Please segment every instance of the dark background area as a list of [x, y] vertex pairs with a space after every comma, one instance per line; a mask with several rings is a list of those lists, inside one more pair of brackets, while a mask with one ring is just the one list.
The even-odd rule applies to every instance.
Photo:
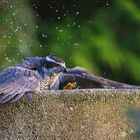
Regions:
[[1, 70], [8, 66], [11, 66], [20, 62], [25, 56], [45, 56], [52, 54], [64, 59], [68, 67], [81, 66], [85, 68], [94, 74], [122, 82], [140, 85], [140, 14], [140, 1], [134, 1], [130, 0], [124, 1], [112, 0], [114, 1], [104, 0], [90, 0], [88, 1], [72, 0], [63, 1], [65, 0], [17, 0], [11, 1], [2, 0], [0, 3], [0, 68]]

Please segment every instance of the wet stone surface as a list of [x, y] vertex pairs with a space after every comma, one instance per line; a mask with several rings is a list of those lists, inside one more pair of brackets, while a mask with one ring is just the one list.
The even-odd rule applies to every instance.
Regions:
[[96, 139], [100, 140], [125, 139], [131, 139], [131, 135], [134, 131], [132, 125], [128, 116], [128, 112], [130, 108], [140, 107], [140, 90], [118, 90], [92, 89], [90, 90], [69, 90], [61, 91], [48, 91], [40, 93], [35, 93], [33, 96], [33, 100], [29, 101], [24, 97], [19, 101], [17, 103], [11, 104], [0, 105], [0, 140], [92, 140]]

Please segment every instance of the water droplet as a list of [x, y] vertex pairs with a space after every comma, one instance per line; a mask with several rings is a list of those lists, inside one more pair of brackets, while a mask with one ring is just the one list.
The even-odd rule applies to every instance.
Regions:
[[79, 12], [77, 10], [76, 15], [79, 15]]
[[11, 61], [12, 63], [11, 59], [10, 59], [7, 57], [4, 59], [10, 63]]
[[15, 16], [15, 13], [11, 14], [14, 16]]
[[82, 26], [78, 25], [78, 29], [79, 28]]
[[63, 32], [62, 28], [60, 31], [59, 29], [59, 32]]
[[47, 35], [43, 34], [42, 35], [43, 38], [47, 38]]
[[18, 30], [18, 28], [16, 28], [14, 32], [17, 32]]
[[79, 43], [74, 43], [74, 46], [79, 46]]
[[6, 38], [8, 36], [4, 35], [3, 34], [3, 38]]

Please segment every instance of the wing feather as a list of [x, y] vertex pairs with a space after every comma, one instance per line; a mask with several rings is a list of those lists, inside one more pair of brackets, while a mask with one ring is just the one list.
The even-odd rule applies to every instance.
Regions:
[[25, 93], [20, 93], [16, 94], [13, 98], [10, 99], [10, 103], [13, 103], [20, 99], [24, 94]]
[[35, 71], [20, 67], [11, 67], [4, 70], [4, 71], [0, 73], [0, 103], [13, 102], [17, 101], [18, 100], [27, 92], [33, 92], [38, 85], [39, 83], [39, 79], [37, 73]]
[[16, 91], [15, 93], [10, 94], [6, 95], [8, 94], [1, 96], [3, 97], [1, 101], [0, 100], [0, 104], [1, 102], [2, 104], [7, 102], [11, 100], [15, 95], [17, 95]]
[[102, 77], [96, 76], [90, 73], [85, 69], [80, 67], [73, 67], [75, 68], [67, 69], [67, 73], [62, 73], [62, 74], [60, 78], [60, 88], [61, 90], [64, 86], [65, 85], [69, 82], [74, 82], [78, 83], [79, 87], [82, 88], [98, 88], [115, 89], [140, 89], [140, 86], [135, 86], [123, 83], [122, 83], [115, 81], [107, 79]]

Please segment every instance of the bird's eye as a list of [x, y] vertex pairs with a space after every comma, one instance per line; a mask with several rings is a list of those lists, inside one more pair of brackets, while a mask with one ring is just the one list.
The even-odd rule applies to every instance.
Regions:
[[59, 64], [53, 63], [52, 62], [52, 67], [57, 67], [58, 65]]
[[58, 64], [52, 62], [48, 62], [45, 66], [47, 68], [53, 68], [58, 66]]

